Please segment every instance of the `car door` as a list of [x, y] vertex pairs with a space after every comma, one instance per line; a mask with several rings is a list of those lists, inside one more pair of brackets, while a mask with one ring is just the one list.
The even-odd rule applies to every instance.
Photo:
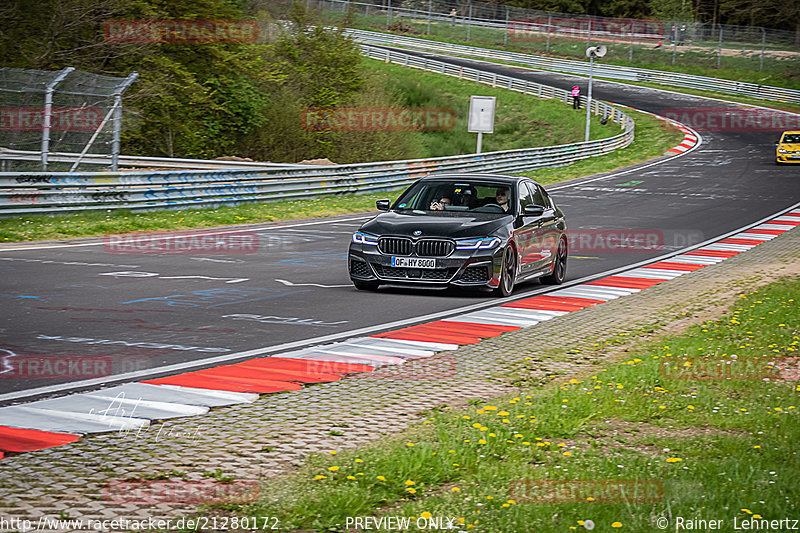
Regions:
[[525, 215], [525, 208], [530, 205], [535, 205], [533, 193], [525, 182], [519, 182], [517, 191], [518, 207], [515, 234], [519, 249], [520, 265], [520, 271], [523, 276], [541, 269], [547, 264], [548, 259], [542, 255], [542, 245], [540, 235], [540, 216]]
[[537, 236], [540, 241], [541, 247], [540, 252], [542, 256], [542, 268], [552, 262], [557, 252], [557, 246], [559, 241], [560, 233], [558, 226], [557, 214], [554, 205], [547, 194], [541, 186], [532, 182], [527, 182], [532, 192], [534, 205], [542, 206], [545, 210], [539, 220], [539, 225], [537, 229]]

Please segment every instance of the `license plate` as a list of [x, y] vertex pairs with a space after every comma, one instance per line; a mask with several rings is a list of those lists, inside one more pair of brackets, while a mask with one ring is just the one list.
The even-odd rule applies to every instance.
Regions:
[[792, 155], [791, 158], [794, 159], [800, 159], [800, 155]]
[[415, 258], [403, 257], [391, 257], [391, 267], [413, 268], [426, 269], [436, 269], [436, 260], [434, 259]]

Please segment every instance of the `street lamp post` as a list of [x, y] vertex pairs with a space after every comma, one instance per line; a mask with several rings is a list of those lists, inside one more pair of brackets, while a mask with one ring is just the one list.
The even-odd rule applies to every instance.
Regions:
[[593, 61], [595, 57], [599, 58], [604, 56], [607, 51], [606, 47], [602, 44], [597, 46], [590, 47], [586, 49], [586, 54], [590, 59], [590, 71], [588, 89], [587, 93], [586, 112], [585, 137], [585, 142], [589, 142], [590, 132], [590, 120], [592, 96], [593, 76]]

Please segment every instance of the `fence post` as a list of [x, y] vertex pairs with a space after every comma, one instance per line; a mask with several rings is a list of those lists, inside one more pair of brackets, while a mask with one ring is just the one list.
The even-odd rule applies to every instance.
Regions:
[[721, 54], [723, 35], [723, 27], [721, 24], [720, 27], [719, 41], [718, 48], [718, 56], [717, 67], [719, 68], [721, 65]]
[[42, 133], [41, 150], [42, 171], [47, 171], [48, 157], [50, 134], [52, 106], [52, 99], [55, 86], [63, 80], [68, 74], [74, 70], [74, 67], [66, 67], [60, 71], [58, 75], [46, 86], [44, 106]]
[[675, 64], [677, 49], [677, 43], [678, 45], [680, 31], [677, 23], [674, 23], [672, 32], [673, 38], [673, 45], [672, 64]]
[[428, 18], [427, 23], [427, 29], [426, 34], [430, 34], [431, 21], [432, 15], [432, 0], [429, 0]]
[[471, 27], [472, 11], [473, 7], [471, 2], [470, 1], [469, 7], [469, 11], [467, 25], [467, 40], [470, 41]]
[[548, 10], [547, 15], [547, 47], [545, 48], [545, 52], [550, 52], [550, 17], [552, 16]]
[[509, 9], [510, 8], [506, 7], [506, 14], [505, 27], [504, 42], [504, 46], [507, 46], [508, 41], [509, 25]]
[[766, 29], [762, 27], [762, 45], [760, 61], [760, 66], [759, 70], [763, 70], [764, 58], [765, 51]]
[[591, 42], [592, 24], [592, 19], [590, 15], [588, 20], [587, 37], [587, 45], [585, 46], [589, 47]]
[[634, 27], [633, 22], [631, 22], [630, 27], [630, 36], [629, 57], [629, 61], [632, 62], [633, 58], [633, 43]]

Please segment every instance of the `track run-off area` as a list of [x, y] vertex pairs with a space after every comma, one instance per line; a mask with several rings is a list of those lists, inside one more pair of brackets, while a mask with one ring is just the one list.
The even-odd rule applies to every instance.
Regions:
[[[267, 356], [315, 354], [314, 347], [361, 337], [394, 339], [395, 346], [436, 341], [430, 329], [412, 334], [390, 333], [436, 321], [476, 324], [522, 327], [573, 309], [562, 302], [557, 309], [518, 303], [574, 298], [589, 306], [647, 287], [650, 282], [630, 283], [612, 277], [634, 277], [659, 283], [734, 255], [799, 225], [800, 168], [774, 165], [776, 131], [747, 127], [737, 128], [697, 127], [686, 136], [697, 141], [655, 160], [619, 171], [546, 186], [556, 203], [565, 212], [570, 230], [579, 234], [570, 253], [565, 287], [521, 284], [510, 299], [500, 300], [488, 293], [385, 286], [373, 293], [354, 290], [347, 273], [347, 249], [352, 232], [373, 215], [368, 214], [192, 232], [192, 238], [220, 244], [185, 250], [132, 249], [113, 237], [53, 243], [0, 245], [3, 320], [0, 329], [0, 407], [133, 382], [186, 386], [170, 376]], [[660, 90], [595, 80], [594, 97], [662, 116], [726, 112], [736, 104]], [[581, 78], [480, 62], [480, 68], [563, 88], [585, 81]], [[458, 345], [452, 334], [442, 334], [440, 346], [417, 344], [417, 351], [426, 352]], [[347, 365], [349, 355], [315, 359]], [[469, 67], [476, 61], [429, 56]], [[461, 335], [481, 337], [482, 333], [462, 327]], [[244, 394], [254, 389], [227, 389]], [[182, 413], [199, 415], [203, 408]], [[604, 285], [594, 278], [613, 279]], [[328, 370], [349, 371], [345, 365]]]

